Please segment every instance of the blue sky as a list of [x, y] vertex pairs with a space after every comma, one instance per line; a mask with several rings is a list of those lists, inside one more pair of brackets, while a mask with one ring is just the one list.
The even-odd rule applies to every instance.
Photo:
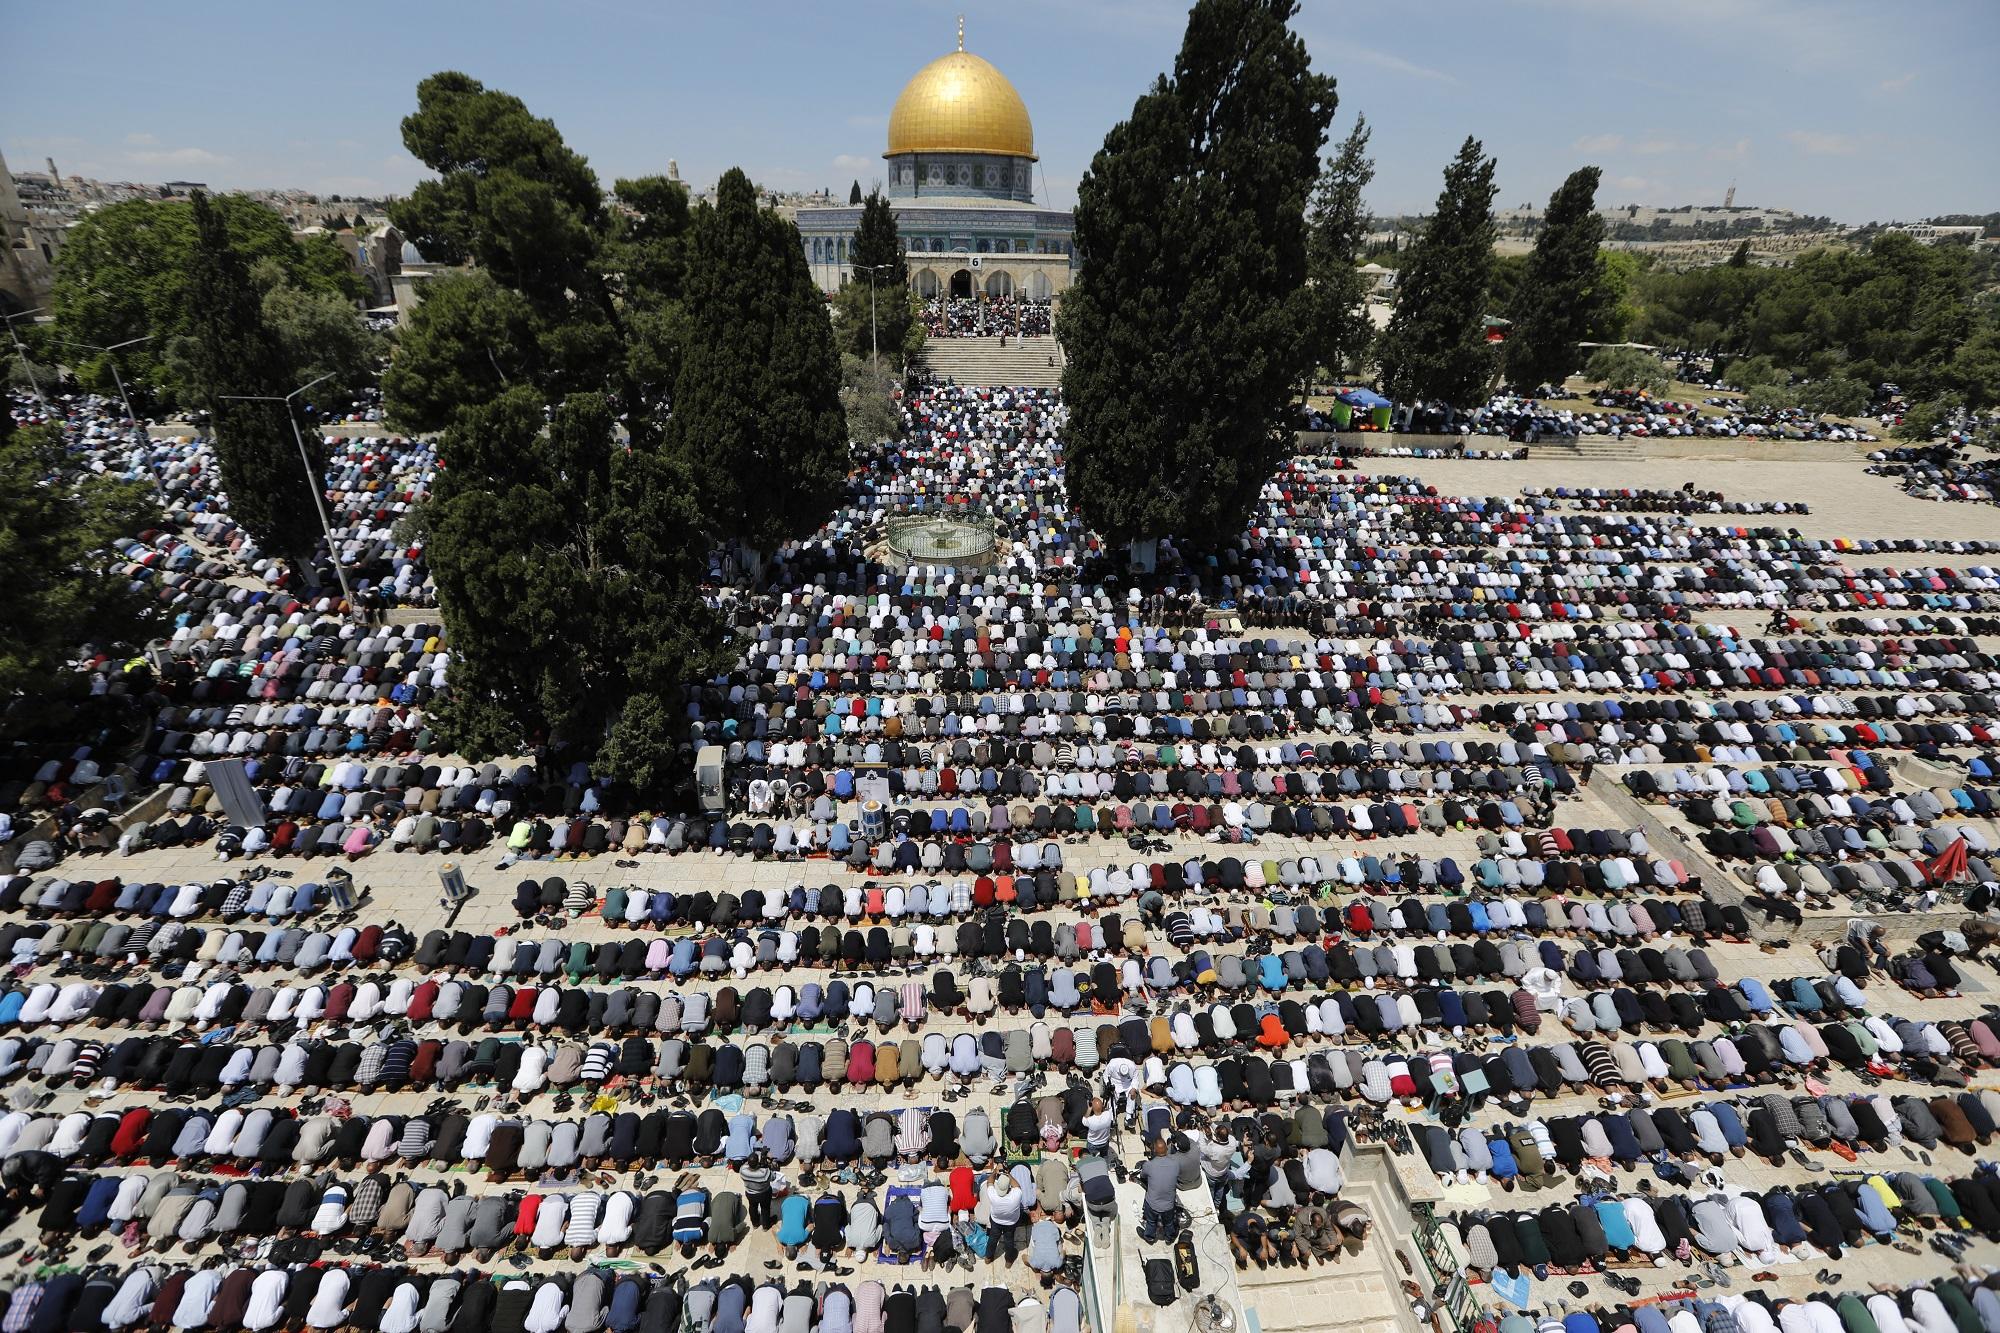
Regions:
[[[887, 110], [909, 73], [952, 46], [956, 13], [967, 13], [968, 48], [995, 62], [1020, 88], [1034, 120], [1046, 198], [1065, 205], [1103, 134], [1177, 51], [1186, 7], [1182, 0], [563, 0], [273, 2], [85, 0], [12, 9], [0, 99], [0, 144], [15, 169], [37, 169], [51, 155], [65, 174], [358, 193], [406, 190], [424, 173], [402, 149], [398, 127], [424, 74], [454, 67], [523, 97], [609, 178], [661, 170], [676, 157], [686, 178], [705, 185], [732, 164], [775, 188], [845, 187], [879, 177]], [[1335, 140], [1361, 109], [1374, 126], [1379, 174], [1368, 203], [1378, 214], [1428, 208], [1445, 161], [1469, 131], [1498, 156], [1501, 205], [1541, 201], [1569, 170], [1588, 161], [1605, 168], [1601, 203], [1717, 202], [1733, 180], [1740, 202], [1781, 206], [1857, 222], [2000, 207], [2000, 2], [1984, 0], [1410, 0], [1400, 5], [1304, 0], [1297, 26], [1341, 90]]]

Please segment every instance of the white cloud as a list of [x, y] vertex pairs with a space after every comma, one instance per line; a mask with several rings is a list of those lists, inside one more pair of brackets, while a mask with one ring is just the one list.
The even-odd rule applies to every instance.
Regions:
[[1420, 65], [1393, 54], [1364, 47], [1348, 46], [1340, 53], [1357, 60], [1406, 76], [1456, 85], [1460, 80], [1448, 72]]
[[1786, 139], [1807, 155], [1850, 155], [1857, 151], [1859, 144], [1853, 137], [1843, 134], [1801, 130], [1792, 130], [1785, 135]]
[[1598, 134], [1578, 138], [1573, 145], [1574, 151], [1591, 154], [1616, 152], [1622, 148], [1624, 141], [1621, 135], [1613, 134]]
[[1710, 148], [1707, 155], [1711, 160], [1741, 160], [1749, 156], [1752, 142], [1748, 137], [1738, 139], [1732, 144], [1719, 144]]
[[872, 157], [850, 154], [839, 154], [833, 160], [833, 165], [844, 170], [853, 170], [860, 171], [867, 170], [877, 165], [879, 160]]
[[1881, 81], [1877, 86], [1878, 91], [1885, 94], [1894, 94], [1901, 93], [1911, 85], [1916, 76], [1916, 71], [1910, 71], [1898, 77]]
[[154, 134], [143, 132], [135, 132], [125, 136], [125, 142], [130, 145], [141, 146], [147, 146], [156, 145], [159, 141]]
[[131, 161], [149, 166], [215, 166], [228, 163], [228, 157], [197, 147], [185, 147], [174, 149], [158, 149], [140, 150], [127, 154]]
[[1694, 146], [1663, 137], [1654, 137], [1632, 144], [1633, 153], [1645, 155], [1655, 155], [1688, 151]]
[[1648, 195], [1661, 199], [1668, 193], [1664, 182], [1655, 179], [1629, 174], [1611, 178], [1610, 183], [1613, 187], [1630, 195]]

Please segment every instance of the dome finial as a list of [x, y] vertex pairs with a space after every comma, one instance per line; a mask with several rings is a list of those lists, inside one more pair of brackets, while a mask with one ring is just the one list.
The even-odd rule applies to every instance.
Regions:
[[957, 50], [963, 52], [965, 48], [964, 43], [965, 22], [963, 13], [959, 13], [957, 20]]

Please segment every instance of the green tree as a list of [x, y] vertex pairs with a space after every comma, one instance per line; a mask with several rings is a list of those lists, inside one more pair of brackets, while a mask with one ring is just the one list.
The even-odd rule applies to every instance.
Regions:
[[1744, 397], [1744, 407], [1753, 415], [1771, 415], [1785, 409], [1799, 406], [1801, 399], [1800, 392], [1784, 384], [1774, 383], [1759, 383], [1749, 388]]
[[692, 759], [682, 728], [672, 726], [684, 684], [716, 667], [722, 630], [701, 593], [708, 537], [688, 472], [661, 444], [672, 379], [680, 375], [687, 216], [685, 192], [657, 178], [617, 182], [620, 210], [609, 209], [590, 167], [517, 99], [453, 72], [427, 78], [403, 127], [406, 147], [439, 174], [392, 208], [393, 221], [430, 256], [480, 267], [430, 283], [384, 379], [387, 408], [399, 425], [441, 432], [439, 478], [425, 512], [427, 548], [453, 653], [450, 687], [432, 712], [445, 743], [480, 758], [551, 745], [598, 753], [603, 770], [651, 792], [668, 784]]
[[1727, 367], [1727, 380], [1738, 387], [1747, 390], [1755, 386], [1788, 383], [1789, 375], [1769, 355], [1760, 355], [1730, 363]]
[[1801, 386], [1797, 394], [1798, 404], [1813, 414], [1852, 418], [1863, 414], [1871, 400], [1869, 386], [1852, 376], [1836, 376], [1811, 381]]
[[716, 533], [760, 555], [815, 531], [836, 505], [850, 464], [847, 431], [839, 395], [840, 367], [824, 298], [810, 275], [795, 225], [759, 206], [755, 188], [740, 169], [730, 169], [718, 183], [716, 203], [700, 207], [695, 218], [687, 300], [690, 341], [684, 355], [665, 443], [695, 477], [702, 510]]
[[1456, 407], [1470, 406], [1483, 396], [1493, 370], [1494, 355], [1484, 336], [1495, 229], [1491, 213], [1495, 165], [1476, 138], [1468, 137], [1444, 174], [1444, 185], [1430, 220], [1412, 246], [1399, 271], [1396, 308], [1377, 345], [1384, 392], [1399, 403], [1440, 402]]
[[241, 400], [239, 396], [284, 396], [297, 386], [279, 340], [263, 319], [260, 297], [227, 230], [225, 217], [197, 190], [189, 200], [196, 232], [187, 285], [191, 327], [169, 355], [182, 368], [195, 401], [211, 413], [215, 454], [231, 514], [264, 548], [306, 566], [320, 536], [314, 489], [322, 484], [323, 458], [316, 436], [304, 435], [311, 467], [303, 465], [286, 403]]
[[55, 677], [85, 642], [111, 654], [142, 642], [149, 632], [151, 599], [142, 599], [128, 581], [107, 571], [110, 544], [157, 522], [146, 484], [111, 479], [92, 473], [66, 450], [58, 427], [15, 430], [11, 414], [0, 410], [0, 557], [7, 574], [0, 582], [0, 622], [9, 628], [0, 639], [0, 705], [22, 696], [47, 693]]
[[1605, 228], [1594, 204], [1601, 171], [1589, 165], [1573, 172], [1551, 195], [1542, 226], [1517, 291], [1507, 309], [1513, 324], [1504, 350], [1509, 379], [1518, 387], [1530, 389], [1546, 383], [1558, 387], [1583, 361], [1584, 353], [1578, 344], [1602, 324], [1602, 308], [1610, 299], [1600, 250]]
[[686, 186], [663, 176], [617, 180], [612, 191], [620, 204], [602, 248], [600, 266], [609, 271], [626, 342], [625, 391], [657, 418], [661, 404], [669, 403], [687, 333], [683, 296], [690, 243], [691, 214]]
[[[70, 228], [58, 257], [53, 303], [59, 336], [73, 343], [107, 346], [150, 335], [150, 341], [123, 348], [116, 355], [127, 386], [143, 384], [172, 406], [192, 406], [199, 397], [184, 364], [174, 360], [174, 346], [191, 332], [196, 318], [190, 296], [196, 236], [192, 201], [159, 202], [133, 199], [87, 215]], [[275, 263], [287, 283], [304, 291], [352, 299], [359, 279], [330, 236], [296, 242], [282, 216], [243, 195], [222, 195], [209, 198], [206, 206], [220, 218], [229, 248], [246, 273], [262, 259]], [[73, 364], [81, 383], [98, 392], [116, 391], [108, 360], [95, 354]]]
[[843, 351], [866, 359], [877, 348], [899, 369], [923, 349], [922, 325], [910, 300], [905, 250], [887, 199], [878, 191], [870, 192], [849, 249], [852, 278], [836, 296], [835, 304], [840, 316], [838, 330]]
[[842, 357], [843, 384], [841, 394], [850, 439], [856, 443], [870, 444], [890, 439], [900, 433], [901, 415], [894, 398], [895, 380], [890, 374], [873, 372], [865, 359], [849, 354]]
[[1599, 255], [1599, 278], [1602, 288], [1602, 300], [1595, 303], [1594, 318], [1586, 334], [1588, 340], [1603, 343], [1622, 341], [1638, 315], [1637, 290], [1643, 270], [1642, 259], [1631, 251], [1601, 250]]
[[1748, 267], [1750, 260], [1750, 250], [1749, 243], [1747, 239], [1741, 241], [1727, 262], [1729, 267], [1740, 268]]
[[1514, 304], [1516, 293], [1520, 290], [1530, 258], [1524, 254], [1511, 255], [1495, 255], [1489, 280], [1486, 305], [1492, 310], [1507, 310]]
[[1970, 408], [1978, 410], [2000, 403], [2000, 309], [1990, 310], [1978, 327], [1957, 349], [1942, 378], [1951, 390], [1959, 394]]
[[1364, 116], [1357, 116], [1355, 125], [1334, 156], [1327, 159], [1314, 188], [1308, 209], [1308, 269], [1312, 306], [1310, 336], [1315, 357], [1337, 378], [1345, 367], [1364, 361], [1374, 331], [1365, 306], [1370, 281], [1358, 271], [1370, 221], [1363, 196], [1376, 168], [1367, 151], [1371, 131]]
[[1924, 443], [1945, 432], [1958, 417], [1964, 406], [1964, 400], [1954, 393], [1949, 393], [1914, 404], [1903, 416], [1901, 421], [1891, 432], [1896, 438], [1911, 442]]
[[1608, 390], [1634, 390], [1657, 396], [1665, 393], [1670, 383], [1669, 368], [1656, 356], [1639, 348], [1620, 346], [1600, 347], [1593, 352], [1582, 372], [1583, 378]]
[[312, 393], [315, 401], [326, 402], [339, 395], [355, 393], [374, 381], [381, 358], [382, 339], [358, 319], [353, 305], [330, 293], [307, 290], [285, 283], [266, 290], [261, 299], [261, 315], [280, 345], [281, 353], [299, 383], [306, 383], [327, 374], [334, 377]]
[[1199, 546], [1219, 542], [1238, 532], [1260, 488], [1288, 447], [1294, 388], [1312, 368], [1305, 206], [1336, 101], [1332, 79], [1312, 72], [1305, 45], [1290, 28], [1294, 0], [1196, 0], [1171, 77], [1161, 77], [1105, 139], [1079, 187], [1074, 236], [1082, 266], [1062, 305], [1061, 334], [1068, 356], [1062, 383], [1071, 412], [1066, 478], [1070, 499], [1090, 525], [1114, 542], [1141, 542], [1173, 534]]

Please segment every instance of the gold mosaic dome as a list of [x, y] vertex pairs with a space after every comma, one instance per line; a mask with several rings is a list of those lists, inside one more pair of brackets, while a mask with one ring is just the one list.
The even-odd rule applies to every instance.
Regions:
[[985, 153], [1034, 158], [1033, 130], [1025, 104], [1009, 80], [987, 61], [963, 50], [962, 33], [960, 48], [928, 64], [911, 79], [894, 104], [888, 127], [888, 156], [911, 153]]

